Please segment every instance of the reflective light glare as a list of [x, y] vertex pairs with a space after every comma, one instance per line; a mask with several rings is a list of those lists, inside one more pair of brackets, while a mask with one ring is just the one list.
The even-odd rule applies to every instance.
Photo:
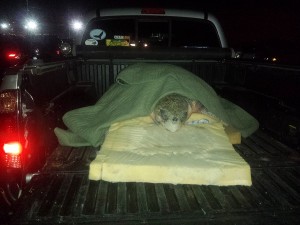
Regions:
[[0, 94], [0, 113], [11, 113], [16, 111], [17, 105], [17, 93], [15, 92], [10, 91], [8, 92], [4, 92]]
[[37, 30], [38, 26], [37, 22], [33, 20], [28, 20], [25, 25], [25, 29], [32, 31], [33, 31]]
[[3, 145], [3, 149], [6, 154], [10, 154], [17, 155], [21, 154], [22, 150], [22, 147], [20, 143], [18, 142], [9, 142], [11, 143], [6, 143]]
[[80, 21], [73, 21], [72, 24], [72, 28], [76, 31], [78, 31], [82, 29], [83, 27], [83, 23]]

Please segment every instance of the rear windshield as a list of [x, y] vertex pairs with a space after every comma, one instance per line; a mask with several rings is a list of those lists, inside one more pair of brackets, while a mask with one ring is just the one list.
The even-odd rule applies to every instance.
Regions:
[[113, 18], [109, 19], [100, 19], [94, 20], [89, 24], [83, 37], [82, 45], [99, 46], [124, 46], [159, 47], [174, 47], [197, 48], [222, 47], [216, 30], [213, 24], [206, 20], [200, 19], [162, 18], [142, 18], [136, 17], [138, 18], [129, 18], [117, 19]]

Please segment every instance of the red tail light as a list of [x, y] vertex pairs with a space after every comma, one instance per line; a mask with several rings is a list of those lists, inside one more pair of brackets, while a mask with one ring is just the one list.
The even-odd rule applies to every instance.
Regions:
[[9, 168], [13, 168], [17, 169], [22, 168], [21, 157], [20, 155], [6, 154], [5, 157], [5, 162], [4, 162], [6, 167]]
[[19, 133], [18, 114], [18, 94], [17, 90], [8, 90], [0, 93], [0, 119], [1, 123], [0, 124], [0, 146], [4, 161], [4, 166], [11, 168], [21, 168], [21, 158], [22, 148], [21, 141]]
[[20, 52], [14, 51], [9, 51], [11, 52], [7, 52], [6, 57], [11, 60], [11, 59], [15, 60], [13, 59], [20, 59]]
[[22, 161], [21, 157], [22, 149], [22, 145], [18, 142], [7, 142], [9, 143], [5, 143], [4, 142], [2, 151], [4, 152], [3, 157], [4, 162], [3, 162], [5, 167], [10, 168], [21, 168], [22, 166]]
[[5, 163], [6, 167], [13, 168], [21, 168], [22, 164], [21, 163], [21, 157], [22, 147], [20, 143], [18, 142], [10, 142], [12, 143], [7, 143], [3, 145], [3, 149], [5, 154]]
[[6, 143], [3, 145], [3, 149], [6, 154], [18, 155], [21, 154], [22, 150], [22, 147], [20, 143], [18, 142], [9, 142], [11, 143]]
[[141, 14], [165, 14], [165, 9], [161, 8], [144, 8], [141, 10]]

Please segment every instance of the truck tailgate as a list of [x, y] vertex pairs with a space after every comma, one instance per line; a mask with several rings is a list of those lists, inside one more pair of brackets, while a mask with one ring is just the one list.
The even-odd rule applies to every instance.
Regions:
[[89, 147], [79, 148], [58, 147], [48, 161], [41, 173], [32, 179], [15, 208], [15, 213], [12, 218], [12, 224], [141, 224], [254, 224], [300, 224], [300, 157], [296, 150], [287, 147], [260, 130], [251, 136], [243, 140], [242, 144], [234, 145], [236, 150], [251, 166], [253, 184], [251, 187], [239, 186], [220, 187], [216, 186], [156, 184], [144, 183], [111, 183], [103, 181], [89, 181], [88, 176], [89, 163], [95, 158], [97, 149]]

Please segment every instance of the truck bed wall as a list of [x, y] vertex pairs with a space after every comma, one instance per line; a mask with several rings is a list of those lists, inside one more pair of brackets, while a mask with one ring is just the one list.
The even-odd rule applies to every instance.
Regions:
[[87, 81], [94, 82], [99, 96], [103, 94], [115, 80], [120, 71], [127, 67], [129, 65], [140, 62], [158, 63], [168, 63], [178, 65], [192, 72], [213, 86], [218, 85], [226, 85], [235, 86], [240, 88], [244, 88], [255, 91], [283, 102], [288, 106], [293, 107], [299, 107], [295, 100], [300, 100], [300, 96], [298, 89], [300, 82], [300, 68], [296, 68], [272, 65], [257, 64], [253, 63], [228, 61], [221, 62], [219, 61], [183, 60], [125, 60], [95, 60], [91, 59], [84, 61], [79, 61], [76, 70], [76, 78], [80, 81]]

